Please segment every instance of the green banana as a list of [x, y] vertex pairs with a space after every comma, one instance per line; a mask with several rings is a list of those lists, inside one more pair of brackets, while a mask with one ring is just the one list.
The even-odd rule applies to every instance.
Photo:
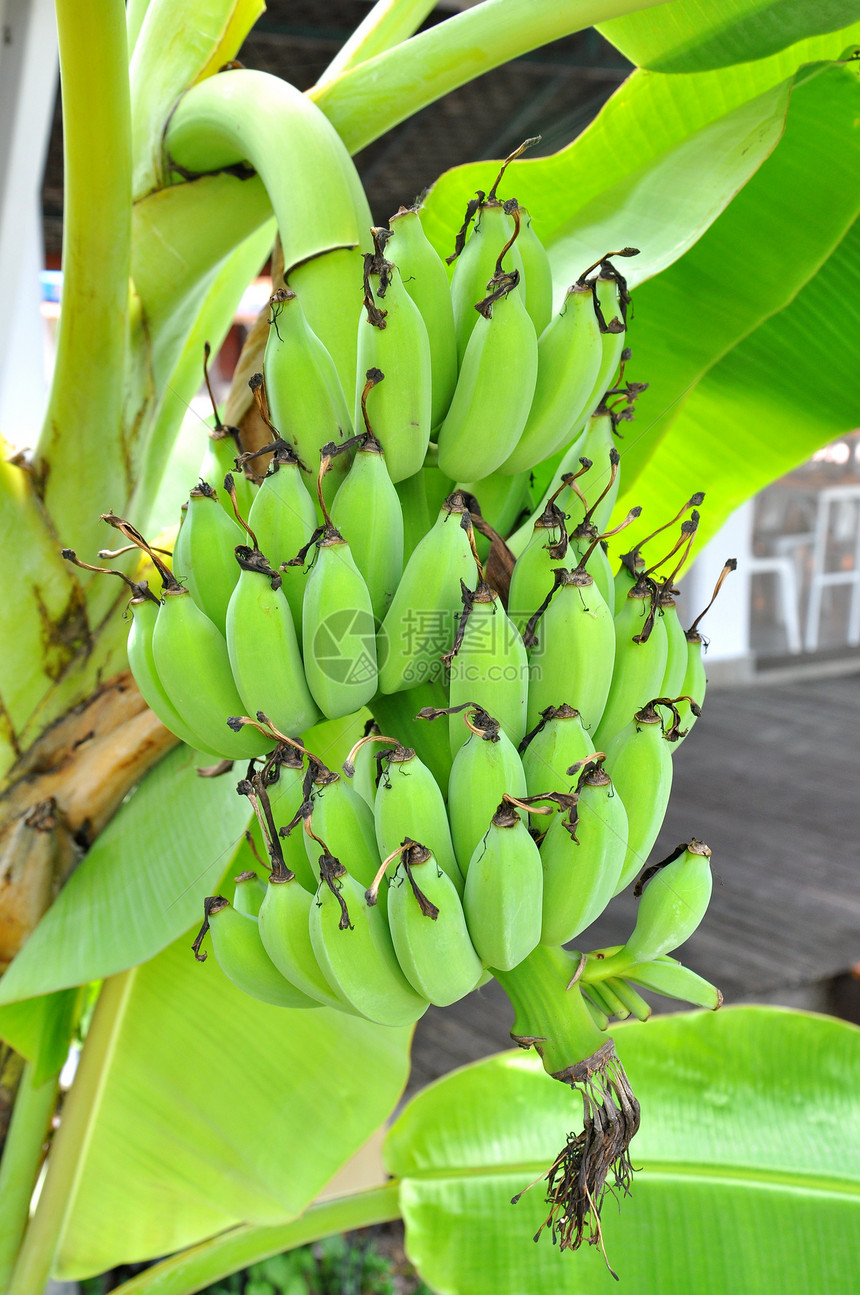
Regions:
[[238, 545], [235, 551], [235, 559], [241, 571], [227, 608], [226, 621], [227, 650], [234, 681], [246, 712], [254, 716], [263, 703], [275, 726], [289, 737], [295, 737], [320, 719], [319, 711], [308, 689], [296, 632], [289, 605], [281, 588], [281, 578], [269, 565], [260, 550]]
[[[526, 796], [526, 782], [522, 763], [516, 749], [495, 718], [480, 706], [469, 703], [458, 708], [469, 734], [455, 755], [448, 782], [448, 815], [454, 851], [461, 873], [465, 876], [475, 849], [487, 831], [487, 826], [505, 791], [518, 800]], [[449, 711], [427, 708], [419, 714], [430, 721]]]
[[229, 727], [228, 720], [242, 712], [241, 701], [232, 678], [225, 640], [211, 621], [197, 606], [187, 589], [178, 582], [160, 557], [133, 526], [110, 511], [101, 518], [146, 554], [158, 572], [164, 587], [164, 595], [151, 636], [151, 660], [154, 673], [164, 693], [188, 730], [197, 735], [204, 749], [226, 759], [248, 759], [261, 755], [267, 748], [267, 740], [258, 732]]
[[367, 585], [374, 616], [377, 624], [384, 618], [401, 578], [403, 568], [404, 526], [400, 498], [389, 476], [381, 445], [369, 431], [356, 439], [358, 448], [349, 471], [332, 503], [331, 514], [334, 525], [348, 538], [353, 558]]
[[528, 795], [538, 795], [541, 789], [548, 787], [557, 790], [567, 785], [569, 768], [594, 755], [595, 750], [592, 740], [585, 730], [580, 712], [566, 702], [556, 706], [549, 706], [542, 711], [539, 722], [524, 738], [520, 748]]
[[649, 577], [643, 575], [628, 593], [625, 605], [614, 618], [615, 648], [615, 667], [604, 711], [595, 735], [595, 743], [605, 750], [616, 734], [629, 723], [632, 716], [652, 698], [659, 696], [668, 656], [668, 641], [666, 629], [657, 607], [658, 587]]
[[342, 767], [345, 776], [349, 778], [354, 789], [362, 798], [372, 811], [376, 795], [376, 784], [377, 770], [375, 766], [373, 749], [369, 739], [380, 736], [381, 730], [372, 717], [365, 722], [363, 737], [351, 749]]
[[[605, 766], [623, 802], [628, 818], [627, 850], [618, 880], [615, 893], [625, 888], [645, 863], [656, 840], [663, 822], [671, 790], [673, 774], [671, 748], [679, 735], [679, 716], [676, 704], [668, 699], [656, 698], [644, 706], [624, 728], [620, 730], [606, 748]], [[668, 709], [672, 717], [672, 725], [666, 728], [660, 718], [658, 707]]]
[[[453, 646], [444, 658], [450, 669], [449, 700], [452, 711], [467, 703], [477, 704], [495, 716], [511, 742], [516, 746], [525, 734], [526, 728], [529, 664], [523, 639], [505, 612], [497, 595], [483, 579], [481, 572], [474, 593], [463, 586], [463, 612]], [[454, 713], [449, 716], [449, 738], [452, 755], [456, 756], [468, 734]]]
[[432, 390], [431, 350], [427, 329], [419, 309], [407, 291], [398, 268], [384, 258], [383, 252], [388, 230], [373, 229], [376, 253], [365, 257], [364, 288], [364, 307], [358, 325], [358, 354], [355, 389], [355, 426], [362, 426], [362, 399], [369, 371], [379, 371], [385, 380], [379, 379], [369, 404], [369, 413], [375, 434], [383, 447], [391, 480], [396, 483], [417, 473], [422, 467], [430, 438]]
[[394, 1027], [411, 1024], [423, 1014], [429, 1004], [427, 999], [416, 993], [402, 972], [395, 953], [386, 919], [378, 905], [366, 902], [364, 888], [324, 846], [319, 858], [320, 883], [309, 916], [310, 937], [317, 961], [332, 990], [358, 1013], [377, 1023]]
[[571, 570], [556, 568], [553, 574], [553, 586], [529, 622], [523, 636], [529, 650], [528, 727], [534, 728], [546, 708], [555, 705], [562, 698], [579, 711], [586, 730], [593, 735], [600, 724], [612, 683], [615, 654], [615, 636], [612, 615], [590, 574], [581, 565]]
[[275, 749], [267, 759], [260, 773], [259, 798], [264, 807], [268, 799], [271, 822], [268, 835], [273, 839], [277, 836], [280, 854], [288, 870], [296, 875], [306, 891], [313, 895], [318, 882], [305, 848], [301, 812], [305, 800], [304, 789], [304, 749], [297, 743], [288, 743], [280, 739]]
[[484, 966], [508, 971], [521, 962], [539, 943], [541, 936], [543, 877], [540, 851], [507, 794], [502, 799], [474, 850], [468, 866], [463, 903], [468, 929], [473, 944]]
[[540, 854], [543, 873], [543, 908], [540, 941], [549, 946], [564, 944], [576, 937], [598, 917], [616, 891], [627, 848], [627, 817], [622, 798], [601, 765], [602, 755], [588, 758], [578, 780], [575, 793], [557, 797], [563, 812], [556, 815], [541, 843]]
[[396, 739], [380, 738], [375, 740], [394, 743], [394, 749], [376, 756], [380, 773], [374, 806], [374, 819], [377, 845], [381, 856], [386, 856], [407, 837], [425, 843], [439, 866], [450, 879], [459, 894], [463, 892], [463, 878], [455, 856], [443, 795], [432, 773], [411, 748], [403, 747]]
[[300, 460], [285, 441], [279, 440], [275, 444], [269, 469], [256, 492], [247, 520], [250, 529], [256, 537], [258, 547], [271, 558], [274, 565], [281, 568], [282, 586], [297, 632], [301, 631], [303, 601], [306, 577], [301, 567], [284, 565], [309, 542], [317, 526], [316, 510], [303, 480]]
[[337, 848], [338, 856], [349, 863], [349, 873], [364, 887], [370, 886], [377, 872], [379, 860], [373, 811], [346, 780], [327, 768], [315, 757], [311, 757], [309, 773], [305, 783], [306, 802], [305, 809], [309, 809], [313, 832], [308, 831], [308, 816], [305, 817], [304, 844], [308, 859], [314, 866], [320, 855], [315, 843], [317, 836], [330, 843], [332, 853]]
[[[317, 557], [307, 577], [302, 610], [302, 652], [307, 683], [314, 700], [327, 718], [334, 719], [356, 712], [371, 699], [377, 690], [377, 659], [374, 615], [368, 588], [352, 556], [349, 546], [326, 512], [321, 484], [326, 464], [324, 459], [317, 490], [326, 523], [315, 535]], [[307, 546], [287, 565], [297, 565], [305, 560]]]
[[[330, 441], [339, 445], [353, 435], [353, 424], [334, 361], [307, 321], [299, 297], [291, 288], [286, 287], [275, 292], [270, 299], [270, 321], [263, 362], [266, 395], [271, 422], [305, 465], [316, 465], [321, 445]], [[336, 463], [333, 476], [328, 484], [332, 492], [349, 465], [344, 458]]]
[[377, 637], [380, 691], [385, 694], [395, 693], [443, 676], [441, 657], [451, 641], [461, 607], [461, 582], [469, 579], [474, 568], [469, 538], [471, 520], [461, 493], [455, 492], [445, 502], [432, 529], [417, 546], [407, 564]]
[[648, 990], [701, 1007], [716, 1010], [722, 1005], [723, 997], [718, 988], [673, 958], [664, 955], [654, 960], [638, 964], [626, 973], [626, 979]]
[[204, 481], [191, 492], [182, 529], [184, 533], [181, 551], [188, 566], [184, 571], [174, 566], [175, 577], [185, 584], [197, 605], [224, 635], [228, 603], [238, 580], [239, 572], [234, 556], [235, 546], [244, 543], [245, 536], [242, 530], [219, 505], [217, 492]]
[[390, 220], [390, 238], [385, 251], [399, 268], [404, 287], [420, 312], [428, 332], [431, 360], [431, 427], [437, 427], [445, 416], [456, 384], [458, 368], [457, 346], [452, 301], [446, 267], [424, 233], [418, 209], [401, 207]]
[[622, 1005], [627, 1017], [633, 1015], [637, 1020], [644, 1021], [648, 1020], [652, 1014], [652, 1010], [650, 1006], [627, 981], [619, 978], [612, 978], [601, 984], [601, 988], [608, 988]]
[[258, 919], [237, 911], [224, 896], [211, 896], [204, 900], [204, 924], [193, 945], [195, 956], [202, 962], [207, 954], [198, 952], [203, 938], [208, 928], [217, 963], [224, 974], [242, 991], [252, 997], [276, 1006], [305, 1009], [319, 1006], [318, 1002], [309, 997], [284, 978], [267, 954], [260, 937]]
[[672, 591], [663, 586], [658, 597], [658, 606], [667, 634], [667, 661], [660, 691], [661, 695], [673, 698], [679, 697], [685, 690], [684, 684], [688, 663], [688, 642], [678, 616], [675, 598]]
[[685, 633], [686, 649], [686, 661], [682, 689], [683, 696], [679, 697], [680, 723], [683, 729], [679, 733], [678, 742], [682, 741], [689, 732], [701, 712], [707, 684], [703, 658], [703, 653], [706, 643], [698, 629], [699, 623], [714, 602], [726, 578], [737, 566], [737, 559], [728, 559], [725, 564], [718, 578], [710, 601]]
[[436, 1006], [447, 1006], [461, 999], [475, 987], [483, 972], [481, 961], [472, 944], [457, 888], [428, 847], [406, 837], [401, 848], [399, 864], [389, 883], [388, 918], [392, 941], [400, 968], [415, 991]]
[[[226, 474], [233, 474], [235, 479], [239, 509], [242, 516], [247, 517], [255, 495], [254, 487], [248, 477], [236, 468], [236, 459], [244, 453], [239, 428], [225, 425], [221, 422], [209, 375], [208, 363], [211, 353], [211, 346], [207, 341], [204, 345], [204, 378], [213, 411], [213, 427], [208, 430], [207, 444], [198, 474], [201, 481], [223, 481]], [[229, 499], [221, 495], [218, 500], [232, 521], [233, 518], [232, 505]]]
[[[308, 324], [326, 348], [334, 363], [342, 393], [349, 399], [356, 371], [357, 347], [355, 321], [362, 299], [363, 248], [371, 245], [366, 231], [371, 223], [369, 219], [361, 221], [359, 246], [335, 247], [330, 251], [293, 264], [288, 276], [290, 283], [300, 298]], [[333, 308], [333, 303], [343, 303], [343, 309]]]
[[[587, 283], [592, 287], [594, 306], [603, 341], [603, 353], [600, 366], [589, 398], [586, 402], [586, 409], [591, 412], [603, 401], [621, 361], [626, 337], [627, 309], [630, 300], [625, 279], [608, 258], [615, 256], [629, 257], [638, 254], [638, 249], [624, 248], [617, 252], [609, 253], [598, 263], [590, 267], [580, 277], [579, 283]], [[587, 278], [599, 264], [599, 273], [594, 279]]]
[[521, 295], [516, 290], [518, 275], [499, 272], [488, 281], [488, 294], [476, 304], [477, 323], [471, 333], [447, 415], [437, 432], [440, 471], [457, 480], [478, 480], [494, 472], [509, 457], [525, 427], [534, 394], [538, 360], [537, 336]]
[[[207, 749], [202, 739], [183, 719], [166, 692], [157, 674], [152, 651], [152, 640], [160, 605], [159, 601], [148, 589], [131, 600], [132, 619], [127, 642], [127, 650], [129, 665], [136, 684], [148, 706], [166, 727], [194, 750], [201, 750], [214, 761], [218, 758], [214, 752]], [[72, 551], [64, 550], [64, 554]]]
[[280, 877], [273, 873], [269, 878], [259, 916], [259, 928], [261, 941], [268, 955], [283, 977], [310, 998], [321, 1005], [352, 1012], [345, 1001], [332, 989], [320, 968], [313, 950], [310, 934], [310, 911], [315, 901], [313, 896], [304, 889], [293, 873]]
[[553, 297], [552, 271], [546, 249], [535, 231], [529, 212], [525, 207], [519, 206], [521, 224], [518, 247], [523, 263], [525, 302], [527, 310], [534, 324], [538, 337], [548, 327], [552, 319]]
[[625, 945], [609, 957], [589, 962], [583, 973], [583, 981], [604, 980], [616, 976], [627, 977], [632, 968], [642, 963], [650, 963], [684, 943], [698, 927], [707, 909], [712, 889], [709, 846], [694, 839], [681, 845], [664, 861], [647, 869], [637, 884], [635, 893], [641, 896], [634, 930]]
[[513, 287], [523, 306], [524, 269], [517, 238], [520, 217], [518, 209], [493, 199], [479, 203], [477, 220], [470, 235], [459, 253], [455, 252], [454, 268], [450, 287], [458, 354], [458, 365], [462, 368], [469, 340], [478, 320], [475, 307], [486, 295], [488, 282], [497, 274], [516, 276]]
[[258, 918], [263, 899], [266, 893], [266, 885], [254, 870], [244, 870], [233, 878], [234, 885], [233, 906], [237, 912]]
[[261, 755], [266, 749], [265, 738], [249, 728], [236, 731], [228, 728], [227, 719], [241, 715], [244, 708], [232, 676], [226, 642], [211, 620], [198, 608], [187, 589], [176, 583], [166, 588], [152, 637], [152, 652], [154, 666], [165, 692], [185, 723], [195, 732], [199, 732], [206, 748], [227, 759], [246, 759]]
[[[498, 470], [506, 474], [524, 471], [553, 454], [569, 441], [572, 429], [579, 427], [588, 413], [587, 403], [597, 379], [603, 355], [603, 344], [593, 305], [592, 291], [588, 285], [574, 284], [568, 291], [561, 310], [538, 336], [537, 372], [534, 396], [524, 429], [514, 449]], [[527, 294], [531, 282], [526, 274]]]
[[[568, 546], [566, 515], [556, 502], [556, 498], [566, 487], [565, 482], [572, 480], [573, 474], [568, 474], [554, 494], [549, 497], [542, 513], [534, 522], [531, 538], [514, 563], [508, 594], [508, 613], [521, 634], [544, 598], [554, 579], [554, 564], [562, 563], [566, 557]], [[579, 473], [585, 471], [589, 461], [584, 460]]]

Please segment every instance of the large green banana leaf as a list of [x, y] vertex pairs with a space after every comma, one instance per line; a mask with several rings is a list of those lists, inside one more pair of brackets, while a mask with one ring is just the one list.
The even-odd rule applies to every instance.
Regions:
[[694, 72], [762, 59], [808, 37], [835, 31], [860, 18], [860, 4], [855, 0], [719, 0], [676, 0], [652, 12], [635, 12], [599, 25], [599, 30], [633, 62], [641, 67], [663, 72]]
[[394, 1108], [408, 1074], [409, 1029], [390, 1029], [325, 1009], [292, 1011], [263, 1004], [234, 989], [210, 956], [203, 965], [194, 961], [188, 933], [152, 961], [107, 982], [96, 1008], [78, 1078], [67, 1104], [43, 1193], [45, 1214], [62, 1207], [65, 1222], [55, 1269], [60, 1277], [79, 1277], [172, 1251], [240, 1223], [276, 1224], [298, 1215]]
[[[686, 1013], [613, 1029], [619, 1054], [642, 1106], [642, 1125], [630, 1148], [636, 1173], [629, 1198], [605, 1201], [601, 1220], [606, 1253], [627, 1295], [745, 1295], [848, 1294], [855, 1289], [860, 1261], [860, 1030], [835, 1020], [771, 1008], [731, 1008], [715, 1014]], [[616, 1289], [597, 1246], [561, 1253], [546, 1234], [531, 1242], [547, 1214], [540, 1181], [513, 1207], [509, 1200], [545, 1171], [582, 1115], [580, 1098], [546, 1076], [536, 1059], [510, 1052], [455, 1072], [420, 1093], [398, 1118], [387, 1138], [387, 1167], [400, 1178], [408, 1252], [427, 1282], [442, 1295], [583, 1295]]]

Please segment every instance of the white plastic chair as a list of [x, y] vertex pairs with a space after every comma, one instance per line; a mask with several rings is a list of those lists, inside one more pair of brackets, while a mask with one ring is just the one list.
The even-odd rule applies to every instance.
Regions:
[[[825, 488], [819, 492], [812, 555], [810, 591], [805, 630], [805, 648], [809, 653], [817, 649], [819, 639], [823, 589], [843, 585], [850, 589], [846, 643], [851, 646], [860, 645], [860, 484]], [[828, 543], [833, 537], [842, 542], [853, 541], [853, 564], [849, 569], [827, 570]]]

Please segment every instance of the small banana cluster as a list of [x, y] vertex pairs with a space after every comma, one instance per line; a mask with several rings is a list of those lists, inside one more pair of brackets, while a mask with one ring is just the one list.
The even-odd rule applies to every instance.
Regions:
[[[610, 1017], [649, 1016], [642, 989], [716, 1009], [720, 991], [670, 956], [699, 925], [711, 896], [710, 850], [694, 839], [642, 874], [661, 827], [672, 784], [673, 755], [701, 711], [705, 688], [699, 617], [686, 634], [678, 620], [674, 584], [696, 538], [700, 493], [627, 553], [618, 539], [640, 510], [609, 529], [621, 477], [616, 438], [646, 386], [625, 379], [627, 284], [614, 262], [636, 252], [624, 247], [586, 268], [554, 313], [549, 263], [524, 207], [496, 197], [504, 166], [490, 192], [471, 200], [448, 267], [423, 233], [420, 210], [402, 209], [374, 236], [356, 292], [354, 386], [304, 315], [300, 285], [274, 293], [262, 371], [250, 383], [270, 441], [252, 453], [216, 415], [198, 485], [190, 492], [170, 562], [121, 517], [103, 517], [149, 557], [163, 584], [162, 598], [132, 580], [129, 663], [144, 698], [168, 728], [206, 758], [248, 763], [239, 787], [256, 819], [231, 898], [208, 897], [196, 955], [207, 929], [221, 970], [249, 995], [289, 1008], [326, 1006], [390, 1026], [410, 1025], [432, 1004], [446, 1007], [495, 975], [515, 1005], [514, 1038], [537, 1048], [549, 1073], [584, 1092], [618, 1146], [596, 1177], [583, 1170], [574, 1198], [551, 1212], [564, 1245], [579, 1245], [589, 1211], [598, 1212], [610, 1164], [623, 1165], [639, 1112], [606, 1032]], [[641, 901], [635, 929], [623, 947], [584, 952], [567, 949], [640, 872]], [[368, 706], [373, 717], [340, 773], [328, 768], [302, 737], [321, 720], [357, 715]], [[586, 1143], [562, 1153], [590, 1166]]]

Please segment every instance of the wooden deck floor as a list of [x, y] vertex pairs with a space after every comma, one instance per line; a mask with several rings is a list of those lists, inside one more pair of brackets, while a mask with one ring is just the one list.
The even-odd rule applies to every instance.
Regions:
[[[704, 716], [675, 757], [675, 780], [667, 818], [651, 859], [662, 859], [678, 842], [697, 836], [712, 848], [714, 891], [707, 919], [678, 956], [721, 988], [727, 1003], [762, 1001], [834, 1011], [833, 981], [860, 962], [860, 673], [786, 683], [767, 683], [709, 692]], [[456, 1066], [507, 1047], [513, 1014], [503, 993], [495, 982], [451, 1008], [430, 1009], [417, 1028], [411, 1091]], [[618, 897], [576, 945], [588, 949], [623, 942], [633, 927], [636, 903], [629, 891]], [[679, 1006], [652, 996], [655, 1007]]]

